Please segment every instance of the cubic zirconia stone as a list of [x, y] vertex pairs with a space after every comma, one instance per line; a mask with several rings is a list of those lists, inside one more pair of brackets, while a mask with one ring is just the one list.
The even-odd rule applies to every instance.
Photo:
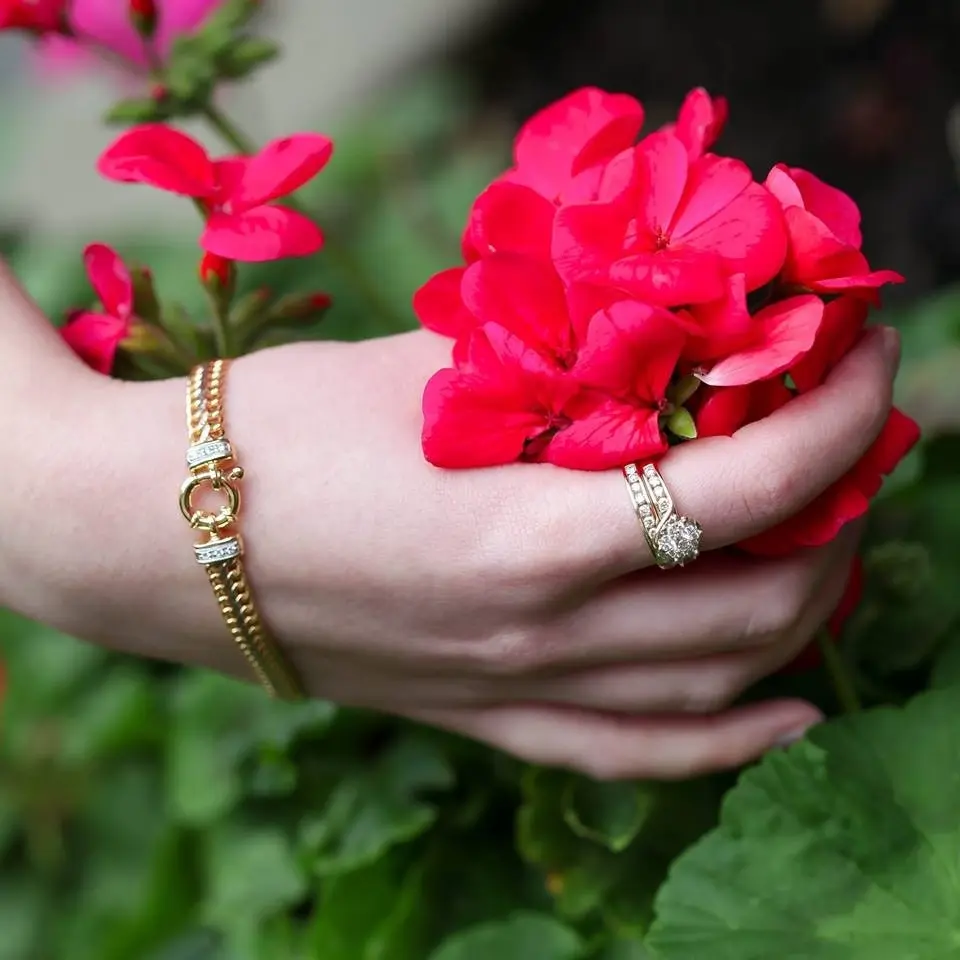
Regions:
[[186, 456], [187, 466], [192, 469], [207, 463], [232, 458], [232, 448], [228, 440], [223, 439], [204, 442], [191, 446], [188, 450]]
[[233, 537], [228, 539], [220, 540], [209, 543], [195, 545], [196, 561], [202, 565], [210, 565], [227, 561], [238, 557], [241, 552], [241, 545], [238, 538]]
[[699, 546], [702, 533], [702, 529], [698, 523], [685, 517], [675, 516], [669, 519], [657, 538], [657, 561], [664, 565], [683, 565], [697, 558], [699, 554]]

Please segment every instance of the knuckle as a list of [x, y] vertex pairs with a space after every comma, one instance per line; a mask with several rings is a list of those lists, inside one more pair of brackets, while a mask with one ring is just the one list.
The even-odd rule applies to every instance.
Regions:
[[536, 631], [518, 628], [500, 631], [474, 644], [469, 658], [471, 668], [488, 677], [501, 678], [525, 677], [542, 668], [547, 661], [547, 646]]
[[735, 673], [729, 669], [714, 668], [698, 671], [696, 678], [689, 681], [678, 698], [681, 709], [684, 713], [709, 714], [718, 712], [730, 704], [740, 691], [741, 686]]
[[744, 639], [748, 645], [762, 645], [774, 642], [787, 633], [793, 631], [807, 608], [813, 586], [812, 578], [804, 568], [792, 566], [778, 576], [774, 577], [765, 595], [750, 609], [749, 618], [744, 631]]
[[797, 477], [782, 463], [771, 460], [762, 463], [749, 473], [748, 478], [741, 486], [740, 493], [744, 514], [749, 518], [751, 525], [760, 528], [764, 527], [771, 521], [782, 517], [796, 498], [796, 493], [800, 485]]

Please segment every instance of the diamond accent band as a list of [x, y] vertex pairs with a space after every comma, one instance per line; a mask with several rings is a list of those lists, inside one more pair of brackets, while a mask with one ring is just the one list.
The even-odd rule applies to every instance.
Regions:
[[660, 474], [653, 464], [647, 464], [641, 470], [633, 463], [624, 466], [622, 472], [627, 483], [634, 509], [645, 539], [655, 562], [664, 570], [689, 563], [698, 558], [702, 531], [700, 524], [690, 518], [678, 514], [671, 496]]
[[195, 545], [195, 554], [198, 563], [204, 566], [225, 562], [241, 556], [241, 544], [238, 536]]
[[233, 457], [232, 447], [229, 441], [225, 439], [218, 439], [204, 442], [190, 446], [186, 454], [187, 468], [192, 469], [208, 463], [229, 459]]

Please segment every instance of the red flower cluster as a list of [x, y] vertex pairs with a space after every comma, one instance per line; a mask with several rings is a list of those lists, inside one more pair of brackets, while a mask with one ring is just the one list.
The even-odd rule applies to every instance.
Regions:
[[62, 32], [66, 23], [68, 0], [0, 0], [0, 31], [18, 29], [39, 35], [44, 34]]
[[[462, 238], [465, 265], [436, 275], [415, 296], [414, 307], [424, 327], [455, 339], [452, 368], [436, 373], [424, 391], [423, 451], [430, 462], [447, 468], [476, 467], [529, 459], [587, 471], [614, 468], [634, 460], [656, 460], [675, 439], [733, 432], [818, 384], [861, 335], [869, 304], [877, 302], [880, 286], [903, 280], [893, 271], [872, 271], [861, 251], [860, 214], [852, 199], [802, 170], [777, 165], [761, 184], [741, 161], [709, 152], [727, 117], [726, 102], [697, 89], [688, 96], [675, 123], [636, 140], [644, 119], [642, 105], [631, 97], [587, 87], [546, 108], [523, 127], [515, 141], [514, 165], [477, 197]], [[918, 438], [916, 424], [895, 411], [877, 443], [852, 472], [784, 530], [748, 544], [756, 552], [827, 542], [845, 522], [861, 514], [880, 483]]]
[[147, 184], [158, 189], [194, 199], [206, 215], [206, 225], [199, 244], [207, 252], [231, 261], [256, 262], [310, 255], [321, 249], [324, 240], [317, 225], [301, 213], [273, 203], [301, 188], [323, 169], [333, 152], [332, 140], [318, 134], [298, 134], [270, 142], [257, 155], [212, 159], [202, 145], [184, 133], [161, 123], [138, 126], [121, 135], [99, 158], [98, 170], [103, 177], [118, 182]]

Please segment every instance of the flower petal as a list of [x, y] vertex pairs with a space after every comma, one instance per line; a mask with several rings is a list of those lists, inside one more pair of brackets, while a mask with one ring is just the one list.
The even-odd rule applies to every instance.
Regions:
[[826, 305], [822, 321], [812, 348], [790, 369], [791, 376], [799, 392], [806, 392], [823, 383], [828, 373], [853, 347], [861, 337], [868, 315], [868, 305], [863, 301], [850, 297], [840, 297]]
[[689, 164], [686, 148], [677, 137], [667, 131], [658, 131], [643, 139], [637, 147], [637, 160], [640, 188], [638, 215], [641, 225], [654, 234], [660, 231], [666, 232], [672, 224], [687, 185]]
[[282, 207], [262, 206], [237, 214], [214, 213], [209, 218], [200, 240], [200, 248], [225, 258], [245, 262], [264, 262], [289, 257], [309, 256], [320, 250], [323, 244], [323, 237], [319, 227], [310, 219], [296, 212]]
[[732, 354], [713, 366], [709, 372], [700, 375], [701, 381], [713, 386], [731, 386], [744, 385], [773, 377], [787, 370], [812, 348], [824, 316], [824, 303], [816, 295], [803, 295], [776, 303], [760, 311], [754, 318], [757, 340], [753, 346]]
[[446, 270], [436, 274], [415, 292], [413, 300], [413, 310], [423, 326], [439, 334], [450, 337], [459, 338], [471, 332], [478, 324], [476, 319], [465, 307], [461, 292], [461, 284], [466, 268], [459, 267]]
[[738, 197], [713, 216], [704, 221], [683, 236], [682, 243], [684, 248], [713, 253], [723, 257], [729, 272], [745, 274], [748, 292], [754, 290], [772, 280], [782, 268], [787, 252], [787, 234], [783, 211], [774, 197], [761, 185], [752, 182]]
[[626, 235], [630, 220], [630, 213], [625, 204], [614, 202], [599, 202], [561, 207], [553, 223], [552, 258], [557, 271], [567, 284], [582, 281], [606, 282], [609, 278], [611, 264], [623, 256]]
[[796, 167], [788, 168], [789, 175], [799, 190], [805, 209], [821, 220], [834, 235], [844, 244], [859, 250], [862, 244], [861, 224], [861, 213], [855, 201], [844, 192], [826, 183], [807, 171]]
[[312, 133], [302, 133], [271, 141], [257, 154], [247, 160], [245, 171], [230, 200], [236, 212], [265, 204], [293, 193], [312, 179], [326, 166], [332, 154], [334, 144], [328, 137]]
[[91, 244], [84, 250], [84, 258], [87, 274], [91, 284], [107, 314], [125, 321], [129, 319], [133, 311], [134, 293], [133, 284], [130, 272], [118, 254], [106, 244]]
[[609, 270], [609, 280], [638, 298], [662, 306], [676, 306], [687, 304], [704, 303], [720, 299], [724, 294], [727, 282], [727, 272], [723, 259], [712, 253], [678, 247], [652, 253], [640, 253], [628, 256], [612, 264]]
[[526, 184], [551, 201], [557, 198], [571, 179], [588, 168], [607, 160], [632, 143], [642, 126], [644, 115], [642, 105], [632, 97], [622, 94], [611, 94], [593, 87], [588, 87], [576, 91], [539, 112], [524, 125], [516, 139], [514, 154], [519, 182]]
[[119, 345], [127, 335], [129, 328], [129, 322], [119, 317], [90, 312], [80, 312], [72, 316], [60, 330], [62, 338], [79, 357], [91, 368], [107, 376], [111, 373]]
[[555, 210], [554, 205], [528, 187], [504, 181], [497, 181], [481, 193], [470, 212], [464, 242], [465, 248], [480, 257], [498, 252], [523, 254], [549, 260]]
[[573, 423], [555, 435], [545, 450], [542, 459], [560, 467], [583, 470], [605, 470], [617, 468], [631, 461], [653, 459], [667, 450], [667, 443], [660, 430], [658, 411], [645, 406], [635, 406], [596, 394], [568, 406], [568, 412], [573, 418]]
[[671, 241], [680, 243], [684, 236], [725, 209], [753, 183], [752, 175], [748, 167], [740, 161], [730, 158], [708, 155], [691, 164], [685, 194], [670, 229]]
[[725, 97], [712, 98], [704, 88], [696, 88], [689, 93], [682, 104], [674, 129], [675, 134], [686, 147], [691, 161], [698, 159], [717, 141], [725, 125], [728, 115], [728, 103]]
[[165, 191], [196, 198], [208, 198], [217, 192], [217, 180], [214, 165], [203, 146], [187, 135], [165, 124], [148, 124], [133, 128], [120, 136], [100, 157], [97, 164], [98, 172], [107, 179], [121, 182], [146, 184]]
[[546, 348], [559, 357], [565, 357], [573, 348], [573, 336], [563, 286], [552, 267], [534, 259], [508, 254], [501, 254], [488, 257], [470, 266], [463, 277], [462, 289], [463, 303], [480, 322], [494, 322], [516, 334], [529, 345]]
[[656, 408], [663, 399], [686, 337], [668, 312], [647, 304], [631, 300], [616, 303], [596, 314], [591, 320], [572, 375], [582, 383], [621, 396], [629, 396]]

